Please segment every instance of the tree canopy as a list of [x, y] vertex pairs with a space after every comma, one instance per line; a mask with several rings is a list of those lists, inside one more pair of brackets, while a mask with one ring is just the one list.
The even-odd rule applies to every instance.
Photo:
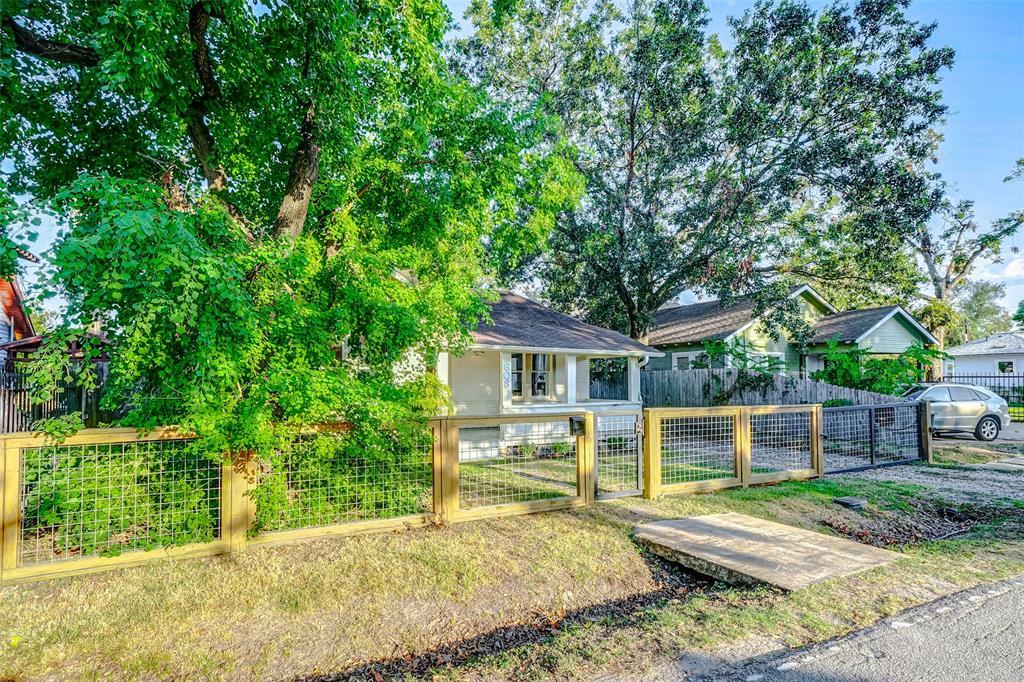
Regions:
[[[377, 428], [432, 413], [444, 397], [431, 375], [416, 371], [396, 378], [396, 365], [464, 344], [484, 307], [477, 287], [497, 263], [514, 263], [543, 243], [557, 211], [572, 203], [579, 191], [576, 176], [559, 153], [538, 152], [549, 122], [531, 109], [502, 106], [450, 69], [440, 48], [451, 19], [441, 0], [292, 1], [158, 0], [28, 2], [4, 0], [0, 28], [0, 98], [4, 103], [0, 148], [4, 217], [17, 218], [15, 197], [31, 197], [35, 210], [49, 210], [68, 225], [50, 254], [49, 289], [66, 297], [68, 329], [54, 331], [52, 346], [97, 320], [113, 340], [107, 402], [131, 406], [125, 422], [138, 425], [181, 424], [229, 450], [266, 450], [283, 434], [320, 421], [349, 420], [355, 447], [389, 436]], [[16, 226], [6, 233], [6, 255], [18, 245]], [[59, 366], [62, 353], [41, 354]]]
[[908, 266], [901, 237], [928, 219], [940, 197], [917, 167], [930, 154], [932, 131], [945, 114], [938, 79], [952, 63], [952, 49], [930, 45], [934, 28], [908, 19], [905, 0], [862, 0], [849, 7], [839, 2], [816, 12], [802, 1], [761, 2], [729, 23], [729, 36], [708, 36], [708, 9], [696, 0], [634, 0], [621, 4], [575, 0], [527, 0], [513, 4], [474, 0], [468, 13], [476, 32], [457, 45], [464, 70], [502, 101], [535, 103], [560, 119], [562, 133], [575, 151], [574, 164], [588, 184], [580, 206], [557, 217], [550, 247], [524, 276], [541, 273], [551, 300], [596, 322], [621, 328], [643, 339], [658, 307], [688, 289], [726, 299], [753, 291], [763, 300], [784, 298], [784, 283], [794, 279], [868, 289]]

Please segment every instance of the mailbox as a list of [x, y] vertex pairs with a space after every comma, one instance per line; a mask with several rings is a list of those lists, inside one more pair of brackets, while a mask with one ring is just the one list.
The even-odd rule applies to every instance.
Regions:
[[571, 436], [581, 436], [585, 435], [585, 418], [582, 416], [574, 416], [569, 418], [570, 432]]

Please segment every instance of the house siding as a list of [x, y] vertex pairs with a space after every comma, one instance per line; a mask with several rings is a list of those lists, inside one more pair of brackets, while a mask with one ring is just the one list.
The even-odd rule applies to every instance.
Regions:
[[957, 375], [998, 375], [997, 363], [1003, 361], [1013, 361], [1015, 374], [1024, 374], [1024, 354], [1018, 353], [1008, 353], [999, 355], [967, 356], [953, 357], [952, 363], [947, 363], [947, 367], [952, 364], [952, 374]]
[[898, 354], [903, 352], [915, 343], [923, 343], [925, 340], [922, 335], [900, 316], [896, 315], [886, 321], [870, 334], [860, 341], [859, 347], [869, 352], [877, 354]]

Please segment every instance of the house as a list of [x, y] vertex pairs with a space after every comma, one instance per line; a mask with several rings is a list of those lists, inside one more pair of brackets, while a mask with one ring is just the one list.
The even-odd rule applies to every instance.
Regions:
[[954, 374], [958, 376], [983, 375], [1016, 375], [1024, 373], [1024, 333], [1006, 332], [991, 335], [981, 339], [945, 350], [950, 357], [945, 364], [946, 374]]
[[22, 294], [16, 278], [12, 277], [10, 280], [0, 279], [0, 344], [5, 344], [34, 336], [34, 331], [31, 321], [24, 308]]
[[837, 341], [841, 349], [860, 349], [872, 354], [883, 355], [899, 354], [915, 344], [928, 345], [937, 344], [937, 340], [901, 306], [895, 306], [839, 311], [807, 284], [790, 288], [789, 297], [796, 300], [803, 317], [811, 327], [812, 334], [803, 350], [797, 347], [783, 331], [776, 340], [762, 326], [754, 313], [755, 303], [751, 296], [740, 297], [728, 306], [715, 301], [661, 308], [655, 315], [655, 323], [649, 338], [650, 345], [664, 352], [664, 357], [650, 361], [649, 369], [685, 369], [702, 355], [705, 341], [742, 341], [748, 344], [752, 357], [768, 357], [780, 360], [785, 371], [806, 375], [824, 366], [823, 356], [830, 341]]
[[[594, 411], [640, 410], [642, 406], [639, 381], [640, 368], [652, 357], [659, 357], [661, 353], [618, 332], [584, 323], [527, 298], [502, 290], [497, 301], [489, 305], [490, 322], [481, 323], [472, 334], [473, 341], [467, 352], [459, 356], [441, 352], [437, 365], [438, 378], [450, 388], [454, 416], [490, 416], [548, 414], [583, 409]], [[627, 392], [620, 400], [595, 400], [590, 397], [590, 366], [595, 359], [623, 358], [628, 370]]]

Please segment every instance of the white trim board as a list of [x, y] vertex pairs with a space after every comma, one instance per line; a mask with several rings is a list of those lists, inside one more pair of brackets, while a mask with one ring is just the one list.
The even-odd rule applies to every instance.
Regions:
[[927, 338], [931, 344], [938, 344], [938, 340], [925, 328], [919, 323], [906, 311], [900, 306], [898, 306], [868, 330], [856, 338], [854, 342], [859, 344], [862, 340], [878, 329], [879, 327], [899, 313]]

